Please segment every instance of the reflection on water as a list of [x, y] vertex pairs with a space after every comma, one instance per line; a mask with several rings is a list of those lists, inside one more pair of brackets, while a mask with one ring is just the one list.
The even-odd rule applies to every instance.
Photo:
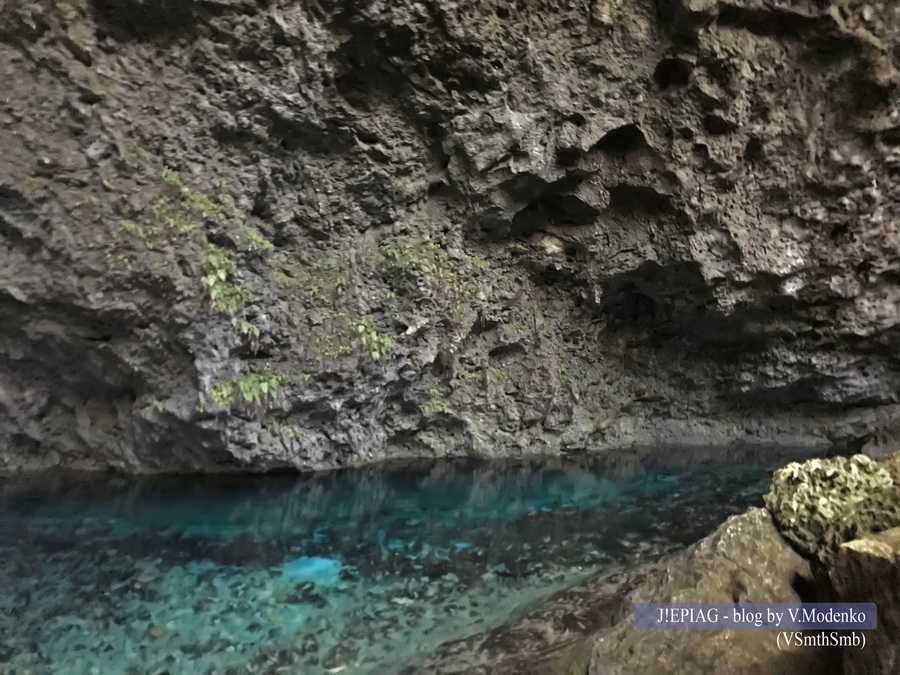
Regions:
[[0, 481], [0, 672], [67, 675], [120, 673], [186, 675], [209, 673], [392, 673], [444, 642], [500, 623], [530, 604], [595, 573], [648, 560], [704, 536], [726, 517], [760, 501], [773, 469], [798, 454], [755, 451], [724, 463], [682, 453], [518, 462], [423, 462], [307, 476], [134, 478], [114, 476], [41, 476]]

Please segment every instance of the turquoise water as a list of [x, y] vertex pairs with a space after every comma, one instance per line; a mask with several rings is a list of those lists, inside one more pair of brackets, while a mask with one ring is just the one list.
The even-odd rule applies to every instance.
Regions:
[[726, 517], [761, 501], [773, 469], [795, 455], [756, 451], [723, 464], [671, 452], [666, 462], [648, 455], [611, 459], [549, 460], [512, 463], [423, 462], [305, 476], [134, 478], [115, 476], [48, 475], [0, 480], [0, 673], [7, 675], [128, 675], [394, 673], [445, 642], [500, 624], [531, 605], [594, 574], [644, 563], [701, 538]]

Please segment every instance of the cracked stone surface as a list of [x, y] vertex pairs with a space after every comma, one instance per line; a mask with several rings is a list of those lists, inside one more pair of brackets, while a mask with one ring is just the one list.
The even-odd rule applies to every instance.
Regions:
[[897, 340], [900, 168], [900, 7], [887, 0], [671, 0], [365, 1], [205, 0], [1, 0], [0, 25], [0, 468], [9, 471], [55, 466], [160, 471], [338, 467], [402, 456], [484, 456], [600, 450], [641, 444], [876, 444], [897, 433], [900, 366]]

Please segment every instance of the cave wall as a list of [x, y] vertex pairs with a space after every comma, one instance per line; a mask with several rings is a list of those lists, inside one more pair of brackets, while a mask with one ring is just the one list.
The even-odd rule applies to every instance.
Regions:
[[898, 354], [900, 143], [900, 8], [890, 1], [719, 0], [362, 0], [0, 0], [0, 470], [58, 466], [159, 471], [337, 467], [392, 457], [576, 452], [648, 443], [859, 443], [897, 432], [900, 374]]

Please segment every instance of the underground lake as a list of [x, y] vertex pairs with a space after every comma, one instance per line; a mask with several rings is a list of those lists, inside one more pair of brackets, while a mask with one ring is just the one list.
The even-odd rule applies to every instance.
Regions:
[[507, 461], [448, 460], [403, 462], [317, 474], [134, 477], [112, 474], [40, 474], [0, 479], [0, 671], [6, 675], [215, 675], [295, 673], [397, 673], [446, 642], [504, 623], [529, 607], [596, 574], [649, 562], [702, 538], [727, 517], [761, 503], [774, 469], [789, 461], [813, 455], [810, 451], [757, 449], [736, 452], [671, 450], [635, 451], [611, 455]]

